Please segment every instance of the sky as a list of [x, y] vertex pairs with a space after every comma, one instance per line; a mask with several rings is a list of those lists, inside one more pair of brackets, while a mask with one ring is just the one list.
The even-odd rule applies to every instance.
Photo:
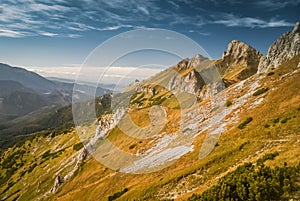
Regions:
[[[139, 29], [151, 29], [155, 28], [171, 30], [189, 37], [203, 48], [211, 59], [218, 59], [227, 48], [227, 44], [234, 39], [246, 42], [266, 55], [268, 47], [282, 34], [292, 29], [295, 23], [300, 20], [299, 12], [300, 8], [300, 0], [257, 0], [249, 1], [227, 0], [218, 1], [214, 0], [150, 0], [146, 1], [142, 0], [45, 0], [1, 0], [0, 7], [0, 62], [29, 68], [54, 67], [78, 67], [95, 48], [105, 41], [124, 32]], [[184, 56], [191, 57], [196, 53], [191, 51]]]

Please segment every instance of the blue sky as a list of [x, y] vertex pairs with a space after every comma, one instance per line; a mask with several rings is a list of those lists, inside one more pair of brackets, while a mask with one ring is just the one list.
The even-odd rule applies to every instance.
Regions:
[[220, 1], [214, 0], [179, 0], [175, 1], [167, 0], [151, 0], [147, 1], [131, 0], [71, 0], [1, 0], [0, 9], [0, 62], [8, 63], [12, 65], [49, 67], [54, 66], [72, 66], [80, 64], [91, 51], [104, 41], [125, 31], [142, 28], [160, 28], [172, 30], [188, 36], [202, 46], [213, 59], [220, 58], [227, 45], [231, 40], [236, 39], [246, 42], [265, 54], [270, 44], [286, 31], [291, 30], [295, 22], [299, 21], [300, 0], [274, 0], [249, 1], [227, 0]]

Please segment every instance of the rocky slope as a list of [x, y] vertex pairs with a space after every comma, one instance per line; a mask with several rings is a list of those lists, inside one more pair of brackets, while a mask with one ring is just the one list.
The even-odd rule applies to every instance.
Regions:
[[[159, 163], [166, 162], [171, 159], [176, 161], [169, 167], [153, 173], [137, 175], [133, 174], [125, 174], [117, 170], [112, 170], [102, 165], [94, 158], [86, 155], [85, 149], [80, 146], [76, 131], [71, 129], [64, 134], [60, 133], [41, 134], [29, 139], [22, 145], [17, 146], [6, 151], [0, 160], [0, 180], [5, 182], [0, 185], [0, 197], [4, 200], [73, 200], [105, 200], [126, 188], [128, 192], [120, 194], [119, 200], [131, 200], [135, 199], [150, 200], [159, 200], [168, 199], [185, 200], [193, 193], [200, 193], [217, 182], [221, 177], [234, 170], [245, 162], [254, 162], [267, 153], [279, 152], [279, 156], [271, 163], [265, 165], [281, 165], [286, 160], [290, 166], [296, 164], [299, 156], [299, 128], [297, 123], [300, 117], [298, 97], [299, 83], [294, 81], [300, 78], [300, 71], [298, 67], [300, 57], [299, 55], [275, 70], [275, 74], [271, 76], [264, 76], [254, 75], [241, 82], [231, 85], [213, 98], [214, 102], [204, 101], [189, 109], [183, 111], [182, 127], [183, 135], [178, 131], [172, 134], [163, 133], [150, 139], [134, 139], [111, 127], [114, 118], [120, 119], [111, 114], [104, 115], [100, 120], [100, 124], [87, 125], [79, 129], [94, 145], [97, 139], [105, 137], [120, 149], [138, 156], [148, 156], [125, 170], [132, 171]], [[254, 119], [242, 129], [238, 128], [249, 116]], [[176, 124], [176, 113], [169, 111], [169, 119]], [[252, 95], [263, 88], [269, 88], [269, 90], [257, 96]], [[225, 95], [233, 104], [228, 106], [223, 104]], [[140, 113], [148, 108], [140, 109], [133, 113]], [[136, 116], [132, 116], [133, 120], [137, 122]], [[102, 152], [104, 158], [110, 157]]]
[[271, 45], [266, 56], [261, 57], [258, 68], [258, 73], [262, 73], [267, 71], [272, 68], [276, 68], [277, 67], [284, 62], [292, 58], [300, 53], [300, 22], [297, 22], [293, 30], [288, 32], [284, 34]]
[[[173, 72], [168, 73], [173, 75], [170, 77], [167, 86], [164, 87], [176, 93], [185, 93], [192, 94], [203, 100], [228, 86], [234, 83], [245, 79], [251, 76], [257, 72], [258, 66], [260, 59], [263, 55], [252, 47], [242, 42], [234, 40], [228, 44], [227, 51], [224, 52], [222, 58], [217, 61], [210, 61], [206, 58], [200, 55], [197, 55], [189, 59], [188, 58], [184, 59], [174, 66], [172, 68]], [[139, 86], [139, 88], [146, 93], [150, 93], [154, 95], [154, 88], [146, 85]]]

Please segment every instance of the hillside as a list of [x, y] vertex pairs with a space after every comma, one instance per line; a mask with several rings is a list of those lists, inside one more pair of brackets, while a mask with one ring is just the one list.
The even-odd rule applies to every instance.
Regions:
[[[0, 147], [0, 151], [12, 145], [17, 142], [21, 141], [29, 134], [47, 129], [63, 129], [68, 128], [74, 125], [73, 122], [70, 103], [71, 103], [74, 83], [67, 83], [55, 81], [51, 81], [37, 74], [18, 67], [13, 67], [6, 64], [0, 64]], [[111, 92], [111, 91], [98, 86], [94, 95], [99, 96]], [[87, 91], [95, 88], [88, 85], [79, 85], [80, 89]]]
[[[147, 80], [133, 84], [123, 93], [98, 97], [96, 104], [96, 118], [91, 122], [81, 121], [83, 117], [90, 117], [87, 108], [92, 105], [91, 101], [72, 106], [80, 110], [76, 126], [68, 129], [35, 133], [24, 142], [6, 150], [0, 158], [0, 199], [5, 200], [215, 200], [223, 198], [245, 200], [287, 199], [300, 200], [300, 171], [299, 167], [300, 149], [299, 142], [300, 128], [300, 81], [300, 54], [294, 54], [295, 48], [286, 50], [286, 54], [295, 55], [289, 58], [283, 53], [277, 66], [257, 73], [260, 60], [262, 55], [249, 46], [235, 41], [228, 48], [227, 52], [219, 61], [211, 61], [199, 55], [184, 60]], [[273, 50], [278, 42], [274, 41]]]

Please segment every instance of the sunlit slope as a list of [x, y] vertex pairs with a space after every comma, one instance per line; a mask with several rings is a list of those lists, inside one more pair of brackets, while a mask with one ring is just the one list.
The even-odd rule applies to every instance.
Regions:
[[[266, 162], [267, 167], [282, 166], [285, 161], [289, 167], [299, 162], [300, 154], [299, 138], [300, 132], [300, 92], [300, 72], [299, 68], [300, 56], [298, 55], [277, 68], [260, 75], [254, 75], [246, 80], [230, 86], [223, 91], [226, 95], [226, 101], [231, 103], [223, 107], [230, 111], [226, 117], [226, 126], [212, 152], [205, 158], [199, 160], [198, 155], [208, 131], [201, 132], [193, 141], [194, 150], [183, 156], [172, 165], [157, 172], [139, 175], [117, 172], [102, 165], [92, 157], [83, 158], [85, 154], [77, 134], [74, 129], [54, 133], [48, 132], [35, 135], [24, 143], [9, 149], [1, 156], [0, 169], [1, 177], [0, 198], [4, 200], [62, 200], [106, 200], [114, 198], [118, 200], [157, 200], [170, 199], [185, 200], [193, 194], [202, 192], [218, 182], [219, 178], [227, 174], [246, 162], [255, 162], [267, 153], [273, 153], [277, 151], [279, 155], [272, 160]], [[136, 94], [130, 101], [131, 110], [130, 114], [133, 121], [141, 127], [146, 127], [150, 124], [148, 112], [154, 101], [161, 101], [160, 105], [169, 107], [167, 112], [169, 120], [163, 130], [171, 135], [180, 129], [177, 124], [180, 120], [180, 108], [176, 99], [169, 92], [162, 91], [154, 95], [145, 94], [141, 99], [142, 93]], [[113, 128], [108, 134], [108, 139], [118, 147], [127, 152], [134, 153], [146, 151], [158, 141], [159, 137], [144, 139], [132, 138], [117, 128]], [[94, 124], [86, 127], [86, 132], [93, 134], [97, 125]], [[208, 101], [201, 101], [197, 107], [205, 106]], [[252, 121], [246, 121], [249, 117]]]

